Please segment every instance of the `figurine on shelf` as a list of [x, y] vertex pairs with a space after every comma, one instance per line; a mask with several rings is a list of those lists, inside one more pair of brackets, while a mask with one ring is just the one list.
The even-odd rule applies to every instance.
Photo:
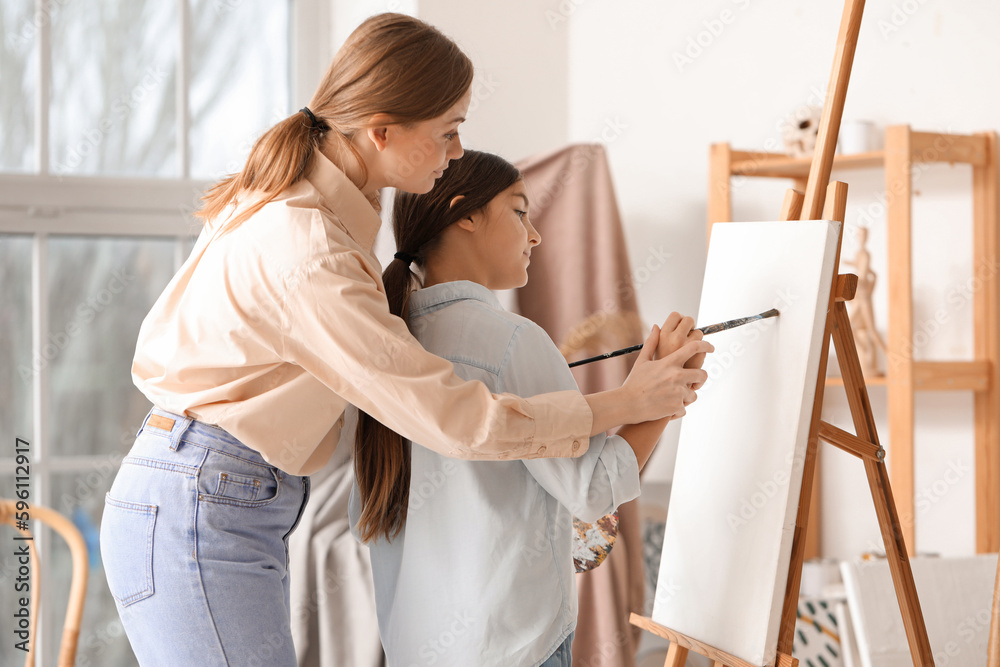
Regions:
[[877, 347], [886, 353], [888, 347], [875, 327], [872, 300], [872, 296], [877, 276], [871, 268], [871, 257], [866, 247], [868, 232], [867, 227], [859, 226], [857, 230], [858, 249], [853, 260], [843, 262], [855, 268], [858, 279], [856, 294], [851, 302], [850, 311], [851, 323], [863, 375], [869, 378], [881, 375], [877, 363]]
[[804, 106], [786, 119], [782, 127], [782, 140], [786, 152], [795, 157], [807, 157], [812, 155], [816, 146], [822, 111], [822, 107]]

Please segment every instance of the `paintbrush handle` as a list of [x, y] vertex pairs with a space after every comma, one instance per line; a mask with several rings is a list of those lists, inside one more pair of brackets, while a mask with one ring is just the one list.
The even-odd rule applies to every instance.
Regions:
[[[694, 329], [701, 331], [704, 335], [708, 335], [734, 328], [759, 320], [778, 315], [777, 310], [773, 309], [754, 316], [735, 319]], [[570, 368], [638, 351], [643, 347], [643, 343], [611, 352], [574, 362], [569, 364]]]
[[568, 367], [572, 368], [576, 366], [582, 365], [623, 355], [642, 350], [643, 344], [639, 344], [582, 360], [570, 363]]

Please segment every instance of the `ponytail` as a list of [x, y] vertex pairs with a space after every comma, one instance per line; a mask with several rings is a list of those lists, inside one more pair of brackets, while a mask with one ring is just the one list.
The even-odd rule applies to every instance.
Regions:
[[197, 213], [207, 224], [219, 217], [227, 207], [237, 203], [240, 193], [259, 192], [265, 196], [226, 221], [222, 233], [228, 232], [256, 213], [279, 193], [291, 186], [302, 177], [315, 150], [321, 141], [323, 130], [317, 125], [312, 124], [300, 111], [272, 127], [255, 142], [242, 172], [230, 176], [211, 187], [204, 197], [204, 207]]

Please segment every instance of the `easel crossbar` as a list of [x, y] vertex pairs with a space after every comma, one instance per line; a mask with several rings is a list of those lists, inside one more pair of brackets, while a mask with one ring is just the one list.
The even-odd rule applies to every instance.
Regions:
[[819, 438], [849, 453], [864, 459], [879, 461], [884, 460], [885, 450], [880, 446], [862, 439], [826, 422], [822, 421], [819, 426], [818, 434]]

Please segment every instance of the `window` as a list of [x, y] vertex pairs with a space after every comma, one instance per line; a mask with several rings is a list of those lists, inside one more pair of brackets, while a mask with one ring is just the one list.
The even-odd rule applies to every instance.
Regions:
[[[0, 497], [14, 497], [14, 438], [28, 440], [32, 454], [30, 503], [54, 508], [72, 520], [88, 540], [91, 569], [77, 664], [135, 665], [105, 582], [97, 542], [104, 497], [149, 405], [131, 383], [129, 371], [139, 324], [187, 254], [200, 227], [193, 215], [206, 184], [240, 168], [257, 134], [307, 100], [332, 53], [325, 37], [329, 11], [326, 0], [4, 0], [0, 7], [0, 289]], [[69, 552], [60, 538], [43, 531], [36, 535], [45, 576], [40, 633], [32, 638], [41, 665], [56, 663], [71, 569]], [[15, 559], [6, 549], [0, 557], [0, 609], [13, 610]], [[7, 641], [0, 643], [0, 664], [17, 664], [24, 656]]]

